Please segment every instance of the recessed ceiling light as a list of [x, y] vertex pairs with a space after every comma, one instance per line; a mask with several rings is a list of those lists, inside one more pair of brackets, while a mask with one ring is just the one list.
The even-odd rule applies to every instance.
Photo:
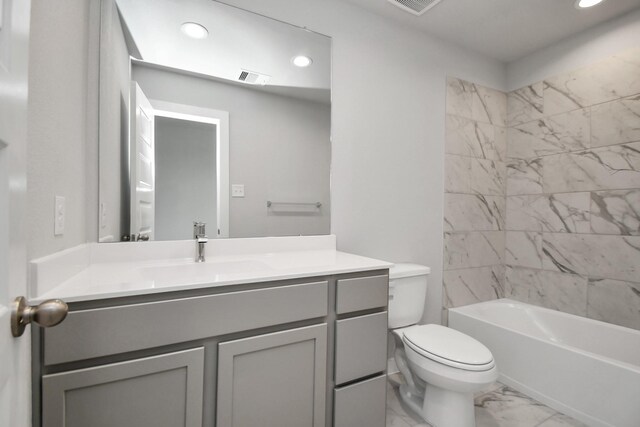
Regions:
[[292, 62], [295, 66], [303, 68], [311, 65], [313, 61], [310, 57], [301, 55], [297, 56], [292, 59]]
[[205, 39], [208, 35], [208, 31], [205, 27], [200, 24], [192, 22], [186, 22], [181, 25], [181, 31], [186, 35], [192, 38], [197, 39]]
[[603, 2], [605, 0], [576, 0], [575, 7], [579, 9], [581, 9], [588, 8], [594, 6]]

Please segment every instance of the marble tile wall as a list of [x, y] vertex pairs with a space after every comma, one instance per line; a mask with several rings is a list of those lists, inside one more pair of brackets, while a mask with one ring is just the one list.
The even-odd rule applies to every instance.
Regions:
[[443, 307], [450, 308], [503, 297], [505, 272], [504, 267], [505, 248], [507, 160], [507, 95], [502, 92], [458, 79], [450, 77], [447, 81], [444, 229], [444, 272], [443, 276], [444, 296]]
[[[556, 76], [509, 93], [507, 97], [506, 203], [500, 217], [505, 229], [505, 295], [515, 299], [640, 330], [640, 49], [632, 49], [567, 74]], [[453, 264], [472, 261], [459, 259], [458, 242], [453, 242], [449, 259]], [[476, 217], [467, 223], [480, 224], [477, 209]]]

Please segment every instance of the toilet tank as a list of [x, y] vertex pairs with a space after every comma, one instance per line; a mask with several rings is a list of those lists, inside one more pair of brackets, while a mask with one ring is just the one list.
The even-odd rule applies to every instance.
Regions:
[[422, 317], [424, 309], [427, 286], [427, 277], [430, 272], [430, 268], [422, 265], [405, 263], [397, 263], [390, 269], [389, 286], [388, 324], [390, 329], [398, 328], [413, 325], [418, 323]]

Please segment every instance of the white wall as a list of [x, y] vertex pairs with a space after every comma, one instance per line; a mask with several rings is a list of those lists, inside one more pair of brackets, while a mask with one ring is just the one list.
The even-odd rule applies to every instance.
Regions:
[[[38, 257], [86, 242], [86, 229], [87, 207], [85, 182], [88, 110], [87, 101], [89, 80], [87, 71], [93, 58], [89, 51], [88, 41], [92, 33], [89, 16], [91, 12], [89, 2], [82, 0], [69, 0], [61, 2], [52, 2], [48, 0], [33, 0], [32, 5], [29, 76], [28, 190], [28, 213], [27, 218], [29, 235], [28, 252], [30, 258]], [[54, 236], [54, 198], [57, 194], [66, 198], [66, 228], [63, 236]], [[95, 183], [97, 171], [93, 170]]]
[[[328, 234], [330, 229], [329, 201], [330, 147], [330, 107], [325, 104], [297, 99], [254, 90], [246, 87], [134, 64], [133, 76], [149, 99], [171, 102], [229, 112], [230, 151], [229, 156], [231, 184], [243, 184], [245, 188], [245, 198], [230, 198], [230, 237], [258, 237], [263, 236]], [[273, 215], [273, 210], [267, 210], [267, 200], [291, 202], [321, 201], [323, 208], [317, 213], [301, 215], [296, 214]]]
[[216, 177], [216, 136], [215, 125], [155, 116], [155, 164], [156, 168], [155, 183], [155, 225], [154, 236], [156, 240], [184, 240], [193, 238], [193, 221], [206, 222], [209, 236], [214, 237], [217, 222], [216, 207], [217, 194]]
[[486, 86], [502, 89], [506, 86], [505, 68], [502, 64], [398, 25], [349, 4], [334, 0], [273, 0], [260, 2], [253, 0], [228, 0], [227, 3], [313, 30], [332, 37], [332, 175], [331, 186], [332, 208], [332, 232], [337, 235], [339, 249], [395, 262], [406, 261], [422, 263], [432, 267], [425, 320], [439, 323], [442, 298], [442, 261], [445, 107], [446, 75], [457, 76]]
[[[100, 43], [102, 47], [100, 54], [100, 104], [109, 108], [103, 108], [100, 117], [100, 137], [99, 156], [101, 164], [107, 166], [100, 170], [99, 197], [105, 211], [100, 222], [99, 241], [119, 241], [122, 235], [129, 232], [129, 227], [128, 178], [128, 135], [130, 76], [130, 61], [122, 27], [114, 0], [105, 0], [102, 5], [103, 23]], [[126, 197], [123, 203], [123, 193]]]
[[637, 47], [640, 39], [640, 9], [632, 12], [566, 39], [552, 46], [540, 50], [517, 61], [508, 64], [507, 72], [508, 92], [559, 74], [569, 72], [597, 61], [626, 49]]

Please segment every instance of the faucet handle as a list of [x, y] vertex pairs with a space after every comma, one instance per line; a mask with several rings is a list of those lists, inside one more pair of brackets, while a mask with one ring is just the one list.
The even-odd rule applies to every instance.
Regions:
[[193, 226], [194, 224], [193, 235], [194, 239], [206, 235], [205, 226], [206, 228], [206, 223], [202, 222], [198, 222], [194, 221]]

